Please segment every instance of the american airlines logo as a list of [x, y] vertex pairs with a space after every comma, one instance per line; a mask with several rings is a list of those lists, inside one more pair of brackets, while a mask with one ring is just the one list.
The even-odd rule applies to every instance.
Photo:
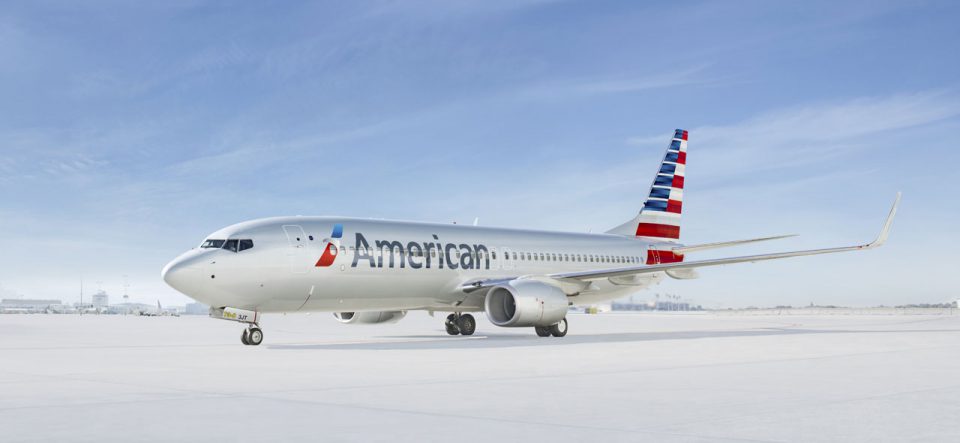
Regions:
[[338, 223], [334, 225], [330, 239], [324, 244], [324, 252], [315, 265], [317, 267], [327, 267], [333, 264], [337, 256], [343, 231], [343, 225]]
[[[465, 270], [480, 269], [490, 269], [490, 252], [484, 244], [446, 243], [440, 242], [437, 235], [433, 235], [433, 241], [423, 242], [410, 241], [405, 244], [397, 240], [376, 240], [371, 243], [358, 231], [353, 251], [354, 255], [351, 267], [358, 267], [361, 263], [366, 264], [371, 268], [398, 268], [427, 269], [433, 268], [442, 269], [461, 269]], [[315, 266], [319, 267], [329, 267], [335, 260], [339, 246], [339, 239], [342, 235], [342, 226], [337, 224], [331, 239], [324, 247], [324, 253]], [[381, 251], [381, 254], [374, 254], [374, 251]]]

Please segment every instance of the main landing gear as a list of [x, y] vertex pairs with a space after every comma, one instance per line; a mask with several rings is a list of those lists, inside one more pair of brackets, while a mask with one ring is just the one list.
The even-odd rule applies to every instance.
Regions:
[[472, 335], [476, 329], [476, 320], [471, 314], [451, 313], [446, 319], [445, 324], [446, 332], [450, 335], [457, 335], [459, 334], [467, 336]]
[[551, 326], [543, 326], [545, 327], [538, 326], [534, 327], [536, 334], [540, 337], [547, 337], [551, 336], [558, 337], [564, 337], [567, 333], [568, 329], [568, 325], [566, 317], [559, 322]]
[[248, 328], [243, 331], [241, 338], [242, 344], [247, 345], [256, 346], [261, 344], [263, 339], [263, 335], [262, 331], [257, 324], [251, 324]]

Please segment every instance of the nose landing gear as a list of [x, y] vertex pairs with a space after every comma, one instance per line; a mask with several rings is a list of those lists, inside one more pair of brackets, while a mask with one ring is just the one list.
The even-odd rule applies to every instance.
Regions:
[[459, 335], [457, 334], [468, 336], [473, 334], [476, 329], [476, 320], [471, 314], [451, 313], [446, 319], [445, 324], [446, 332], [450, 335]]
[[243, 331], [241, 338], [242, 344], [247, 345], [256, 346], [261, 344], [263, 339], [263, 334], [261, 330], [258, 325], [253, 324]]
[[261, 344], [263, 339], [263, 333], [259, 326], [260, 313], [256, 311], [246, 310], [236, 308], [228, 307], [215, 308], [211, 307], [209, 311], [209, 316], [213, 318], [233, 321], [248, 324], [248, 327], [243, 332], [241, 336], [241, 342], [245, 345], [256, 346]]

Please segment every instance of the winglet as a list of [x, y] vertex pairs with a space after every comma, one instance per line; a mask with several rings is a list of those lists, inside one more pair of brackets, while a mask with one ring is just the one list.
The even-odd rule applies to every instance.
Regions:
[[864, 249], [869, 249], [881, 246], [886, 242], [898, 207], [901, 199], [902, 193], [898, 192], [882, 230], [874, 241], [866, 245], [860, 247]]

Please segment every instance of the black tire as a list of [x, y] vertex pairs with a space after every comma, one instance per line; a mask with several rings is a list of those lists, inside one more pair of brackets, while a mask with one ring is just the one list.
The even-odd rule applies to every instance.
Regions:
[[450, 314], [446, 319], [445, 324], [446, 332], [450, 335], [460, 335], [460, 330], [456, 322], [456, 314]]
[[459, 335], [460, 332], [456, 325], [449, 323], [445, 323], [446, 332], [450, 335]]
[[263, 334], [260, 328], [255, 327], [249, 329], [249, 333], [247, 339], [250, 345], [254, 346], [261, 345], [263, 338]]
[[540, 337], [548, 337], [552, 334], [551, 333], [550, 327], [543, 327], [538, 326], [534, 327], [536, 334]]
[[568, 326], [567, 321], [565, 318], [556, 324], [549, 327], [549, 332], [555, 337], [563, 337], [567, 334]]
[[461, 334], [467, 336], [471, 335], [475, 332], [476, 328], [476, 320], [472, 315], [468, 314], [464, 314], [460, 316], [458, 324], [459, 329]]
[[248, 340], [248, 330], [246, 329], [244, 329], [241, 336], [241, 342], [245, 345], [250, 345], [249, 341]]

